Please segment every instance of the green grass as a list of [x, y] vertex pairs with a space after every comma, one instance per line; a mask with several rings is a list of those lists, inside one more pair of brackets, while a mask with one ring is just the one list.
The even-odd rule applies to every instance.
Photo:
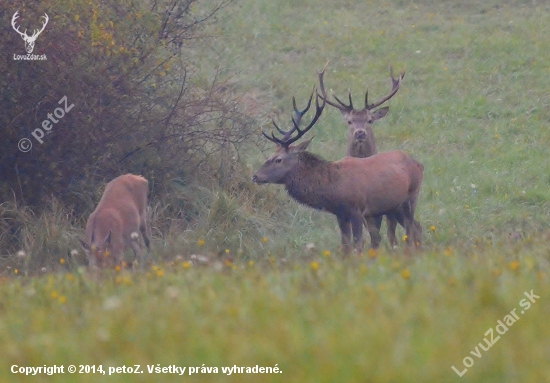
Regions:
[[[375, 256], [342, 258], [338, 251], [340, 239], [335, 218], [297, 205], [276, 185], [253, 186], [248, 179], [274, 148], [266, 141], [265, 151], [242, 153], [247, 166], [235, 178], [244, 181], [238, 191], [178, 191], [174, 194], [195, 203], [203, 218], [186, 229], [176, 225], [168, 232], [154, 232], [152, 260], [158, 265], [141, 272], [109, 271], [94, 276], [72, 262], [59, 250], [76, 245], [77, 233], [54, 205], [55, 219], [19, 211], [26, 225], [25, 244], [35, 249], [26, 255], [47, 264], [46, 273], [28, 270], [29, 260], [13, 258], [0, 283], [0, 381], [68, 381], [341, 382], [550, 382], [547, 319], [550, 312], [550, 163], [547, 159], [550, 118], [548, 80], [550, 73], [550, 6], [547, 2], [453, 1], [241, 1], [229, 8], [210, 33], [220, 35], [203, 53], [206, 68], [219, 64], [232, 77], [230, 85], [236, 93], [247, 92], [243, 99], [269, 131], [272, 116], [284, 125], [289, 122], [293, 94], [302, 106], [326, 61], [331, 60], [324, 81], [340, 97], [351, 89], [356, 105], [360, 105], [367, 84], [373, 100], [389, 92], [388, 64], [407, 73], [401, 89], [389, 103], [390, 113], [374, 125], [380, 150], [404, 149], [425, 165], [425, 176], [416, 215], [424, 228], [424, 250], [410, 257], [383, 249]], [[93, 375], [62, 375], [24, 378], [10, 373], [11, 365], [29, 366], [82, 364], [112, 366], [157, 364], [219, 367], [219, 375], [115, 375], [99, 379]], [[335, 161], [345, 154], [345, 127], [337, 110], [329, 108], [316, 126], [311, 150]], [[479, 359], [471, 354], [489, 328], [494, 328], [532, 289], [541, 298]], [[256, 366], [279, 366], [283, 374], [224, 376], [221, 366]], [[210, 264], [202, 267], [185, 263], [193, 253], [209, 256]], [[450, 367], [462, 370], [466, 355], [476, 362], [461, 379]], [[317, 248], [309, 253], [303, 249], [311, 241]], [[163, 210], [155, 204], [153, 217]]]
[[[374, 259], [368, 256], [343, 261], [336, 255], [313, 254], [307, 262], [274, 260], [214, 264], [210, 267], [191, 266], [181, 260], [158, 265], [143, 273], [109, 271], [96, 276], [80, 270], [25, 279], [5, 279], [0, 287], [2, 315], [0, 338], [4, 346], [0, 352], [2, 381], [22, 381], [8, 372], [11, 365], [27, 366], [85, 364], [108, 367], [158, 364], [165, 365], [218, 367], [219, 374], [185, 376], [185, 380], [211, 382], [246, 382], [269, 381], [291, 382], [378, 381], [382, 382], [455, 381], [459, 378], [451, 369], [452, 365], [463, 371], [462, 361], [485, 336], [485, 332], [515, 308], [520, 318], [466, 373], [464, 380], [486, 382], [548, 381], [548, 327], [545, 320], [550, 310], [548, 297], [549, 275], [548, 243], [530, 242], [506, 251], [482, 250], [468, 255], [451, 250], [433, 251], [414, 257], [381, 253]], [[278, 366], [284, 373], [260, 376], [243, 374], [229, 376], [222, 374], [221, 367], [234, 366]], [[121, 374], [102, 379], [109, 382], [138, 381], [179, 381], [180, 377], [145, 374], [137, 376]], [[541, 297], [523, 315], [519, 303], [530, 290]], [[75, 381], [74, 375], [56, 375], [55, 381]], [[78, 381], [97, 381], [97, 375], [78, 375]]]

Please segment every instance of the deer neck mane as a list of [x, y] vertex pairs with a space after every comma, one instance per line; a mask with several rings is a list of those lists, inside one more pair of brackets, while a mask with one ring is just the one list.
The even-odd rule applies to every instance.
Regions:
[[369, 157], [378, 153], [375, 143], [369, 143], [366, 141], [362, 141], [360, 142], [354, 142], [349, 145], [347, 150], [346, 155], [352, 157], [357, 157], [362, 158]]
[[299, 157], [297, 166], [294, 172], [291, 173], [285, 181], [286, 190], [290, 196], [300, 203], [304, 204], [317, 209], [325, 209], [331, 188], [338, 179], [338, 175], [335, 171], [334, 164], [314, 154], [307, 152], [302, 152], [298, 154]]

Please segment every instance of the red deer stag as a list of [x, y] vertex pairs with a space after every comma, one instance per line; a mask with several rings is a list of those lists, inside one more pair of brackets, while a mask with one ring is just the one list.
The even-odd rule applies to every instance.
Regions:
[[138, 240], [140, 231], [143, 236], [145, 244], [149, 249], [149, 230], [146, 219], [146, 212], [148, 188], [148, 181], [143, 177], [130, 174], [126, 174], [118, 177], [108, 183], [98, 205], [87, 221], [86, 230], [86, 241], [81, 241], [91, 267], [114, 265], [122, 263], [125, 247], [131, 247], [140, 264], [144, 259]]
[[[404, 70], [399, 77], [395, 78], [393, 73], [393, 69], [390, 65], [390, 76], [392, 80], [392, 88], [389, 94], [372, 104], [368, 104], [368, 89], [365, 95], [365, 105], [364, 109], [358, 110], [354, 109], [351, 96], [351, 92], [348, 93], [349, 105], [347, 105], [335, 96], [337, 104], [327, 99], [327, 103], [339, 110], [349, 127], [347, 139], [347, 145], [346, 156], [362, 158], [368, 157], [378, 153], [374, 132], [372, 128], [373, 122], [384, 117], [387, 113], [390, 107], [383, 107], [374, 111], [373, 110], [390, 99], [396, 94], [400, 87], [401, 82], [405, 76]], [[398, 241], [395, 233], [398, 221], [404, 228], [404, 223], [403, 214], [399, 214], [392, 216], [387, 214], [387, 234], [392, 248], [397, 247]], [[422, 227], [418, 222], [414, 220], [414, 241], [421, 245]], [[322, 71], [318, 73], [321, 90], [326, 95], [324, 84], [324, 75], [328, 62]], [[373, 232], [378, 234], [381, 224], [381, 217], [369, 221], [369, 225], [375, 225], [379, 228]], [[371, 237], [372, 241], [380, 240]]]
[[[423, 176], [423, 166], [409, 155], [401, 151], [393, 151], [382, 153], [366, 158], [347, 157], [337, 162], [329, 162], [316, 155], [306, 151], [312, 139], [305, 141], [298, 145], [292, 145], [314, 126], [323, 111], [326, 100], [326, 93], [322, 96], [316, 94], [316, 112], [308, 127], [299, 129], [300, 121], [311, 105], [313, 92], [304, 111], [297, 110], [295, 100], [293, 102], [297, 117], [292, 119], [293, 128], [286, 132], [282, 130], [273, 122], [278, 132], [283, 135], [282, 139], [276, 138], [273, 132], [270, 136], [263, 132], [264, 136], [277, 145], [276, 151], [264, 164], [253, 177], [253, 181], [259, 184], [271, 183], [284, 185], [289, 195], [298, 202], [319, 210], [324, 210], [336, 215], [341, 232], [343, 249], [347, 255], [351, 250], [351, 234], [354, 238], [354, 246], [358, 252], [362, 252], [362, 229], [365, 217], [378, 217], [385, 214], [402, 214], [408, 236], [412, 239], [412, 228], [415, 208]], [[380, 242], [372, 241], [371, 246], [376, 248]], [[408, 238], [408, 245], [416, 243]], [[319, 105], [319, 98], [324, 101]], [[376, 237], [372, 232], [370, 237]], [[369, 224], [369, 231], [373, 228]]]

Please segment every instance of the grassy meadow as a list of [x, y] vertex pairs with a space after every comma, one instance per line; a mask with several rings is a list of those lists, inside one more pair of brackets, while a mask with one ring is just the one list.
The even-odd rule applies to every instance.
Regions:
[[[34, 248], [43, 243], [48, 252], [24, 250], [0, 275], [0, 380], [4, 382], [144, 382], [149, 381], [242, 382], [550, 382], [550, 329], [546, 321], [550, 314], [550, 163], [547, 156], [550, 139], [550, 4], [546, 1], [460, 1], [240, 0], [224, 9], [209, 33], [217, 37], [201, 52], [205, 72], [221, 67], [231, 90], [240, 95], [243, 106], [261, 122], [257, 129], [272, 130], [271, 118], [288, 127], [292, 110], [292, 95], [304, 106], [319, 71], [329, 61], [324, 83], [341, 99], [351, 90], [355, 106], [361, 106], [367, 85], [372, 101], [386, 95], [391, 88], [388, 65], [407, 74], [398, 93], [389, 102], [389, 115], [374, 124], [379, 150], [403, 149], [426, 167], [416, 218], [424, 228], [423, 250], [412, 255], [390, 250], [384, 233], [381, 250], [344, 258], [339, 251], [340, 237], [335, 217], [297, 205], [278, 185], [253, 185], [249, 177], [275, 149], [273, 143], [242, 153], [244, 165], [235, 180], [242, 183], [240, 192], [182, 189], [179, 196], [193, 195], [205, 218], [186, 230], [176, 227], [166, 234], [153, 230], [151, 264], [139, 271], [115, 269], [91, 274], [76, 257], [67, 257], [67, 249], [76, 248], [84, 227], [71, 227], [69, 217], [57, 211], [53, 218], [41, 216], [29, 224], [43, 229], [26, 233], [24, 244]], [[333, 161], [344, 157], [347, 129], [338, 111], [328, 106], [311, 133], [316, 135], [309, 150]], [[25, 376], [11, 372], [12, 366], [65, 365], [65, 374]], [[150, 374], [146, 366], [198, 367], [193, 375]], [[222, 367], [255, 367], [278, 367], [280, 374], [222, 373]], [[102, 365], [106, 374], [68, 374], [70, 365]], [[25, 257], [47, 257], [46, 272], [28, 272]], [[143, 374], [109, 374], [107, 368], [140, 365]], [[163, 207], [152, 201], [152, 226]], [[202, 367], [217, 367], [218, 373], [200, 372]], [[495, 343], [487, 349], [492, 334]]]

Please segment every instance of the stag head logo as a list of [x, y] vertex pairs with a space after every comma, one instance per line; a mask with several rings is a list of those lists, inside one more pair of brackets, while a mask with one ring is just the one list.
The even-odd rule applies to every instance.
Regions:
[[31, 36], [27, 35], [26, 30], [21, 33], [16, 25], [16, 19], [19, 18], [18, 11], [17, 12], [13, 15], [11, 23], [14, 30], [21, 35], [25, 43], [25, 48], [28, 54], [32, 53], [34, 48], [36, 39], [44, 29], [48, 22], [49, 18], [47, 14], [44, 14], [44, 21], [41, 29], [39, 30], [35, 29]]

